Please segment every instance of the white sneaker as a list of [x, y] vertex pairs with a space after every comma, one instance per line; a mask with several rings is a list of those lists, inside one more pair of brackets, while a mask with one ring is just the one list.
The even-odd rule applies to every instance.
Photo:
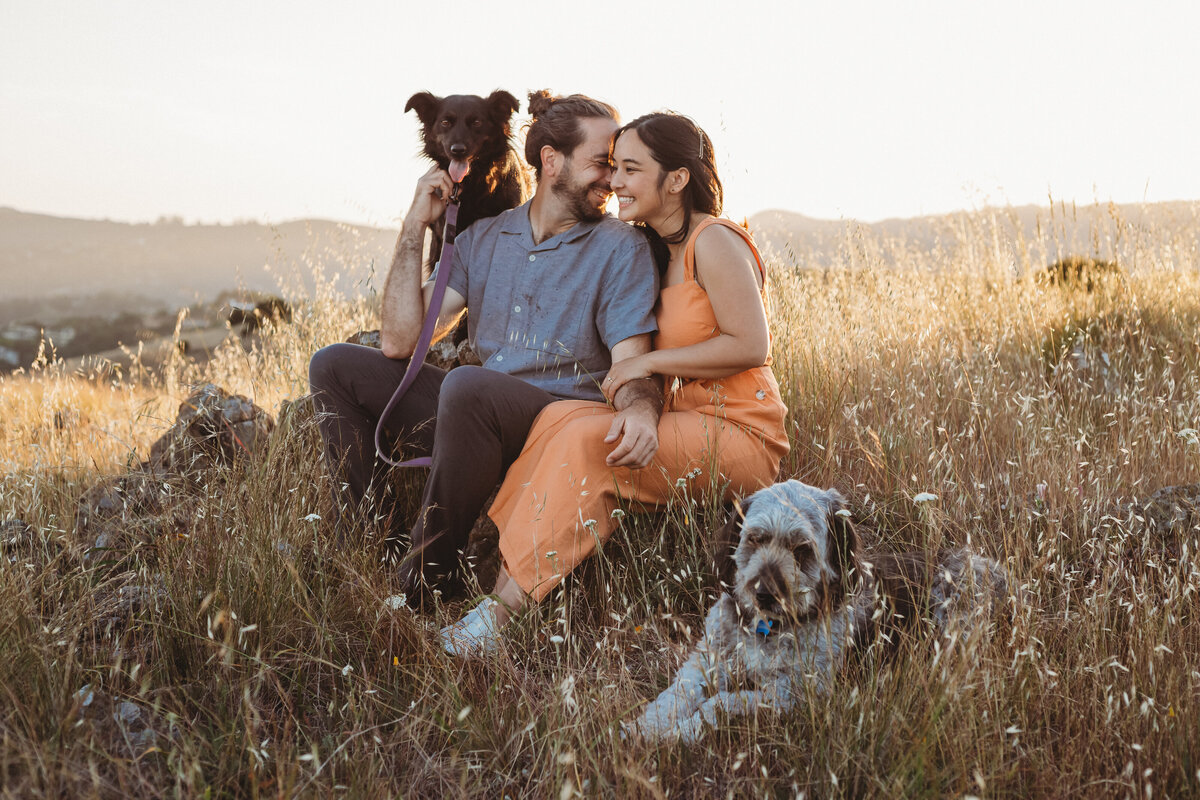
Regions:
[[488, 595], [473, 609], [457, 622], [441, 629], [440, 634], [444, 650], [449, 654], [461, 657], [490, 652], [497, 650], [501, 637], [493, 609], [499, 601]]

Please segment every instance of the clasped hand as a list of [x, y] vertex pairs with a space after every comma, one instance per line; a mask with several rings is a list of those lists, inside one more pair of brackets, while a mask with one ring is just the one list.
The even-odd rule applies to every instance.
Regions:
[[[650, 463], [659, 448], [657, 429], [660, 410], [650, 397], [635, 396], [623, 398], [627, 404], [616, 412], [613, 423], [605, 437], [606, 444], [620, 442], [605, 460], [609, 467], [628, 467], [634, 469], [645, 467]], [[615, 362], [602, 385], [602, 390], [610, 402], [616, 403], [618, 392], [632, 381], [651, 377], [643, 355]], [[648, 392], [653, 393], [655, 388], [647, 386]]]
[[650, 377], [654, 374], [649, 367], [646, 355], [641, 355], [614, 362], [600, 388], [609, 402], [615, 402], [618, 391], [630, 381]]

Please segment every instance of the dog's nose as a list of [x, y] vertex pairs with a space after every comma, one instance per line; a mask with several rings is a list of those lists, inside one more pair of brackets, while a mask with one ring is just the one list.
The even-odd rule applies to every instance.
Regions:
[[466, 146], [462, 144], [452, 144], [450, 147], [450, 153], [453, 158], [460, 158], [466, 154], [467, 150]]
[[779, 608], [778, 600], [775, 595], [770, 592], [764, 591], [760, 591], [755, 594], [756, 603], [761, 610], [766, 611], [777, 611]]

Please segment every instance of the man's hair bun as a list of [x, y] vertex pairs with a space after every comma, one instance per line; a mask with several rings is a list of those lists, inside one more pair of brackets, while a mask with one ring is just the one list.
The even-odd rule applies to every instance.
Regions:
[[529, 113], [533, 118], [537, 118], [547, 112], [559, 98], [551, 93], [549, 89], [543, 89], [530, 92], [528, 96], [529, 103], [528, 108]]

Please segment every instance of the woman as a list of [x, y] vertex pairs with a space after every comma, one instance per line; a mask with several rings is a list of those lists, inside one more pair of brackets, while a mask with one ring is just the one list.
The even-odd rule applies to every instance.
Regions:
[[719, 216], [724, 198], [708, 136], [689, 119], [675, 114], [655, 113], [638, 118], [620, 129], [613, 143], [611, 186], [619, 201], [619, 219], [646, 225], [652, 238], [659, 237], [669, 252], [656, 313], [659, 330], [651, 353], [614, 363], [601, 388], [610, 400], [625, 382], [657, 374], [667, 381], [666, 405], [658, 428], [659, 448], [651, 464], [640, 470], [607, 467], [605, 460], [613, 445], [604, 441], [614, 416], [607, 404], [573, 400], [554, 402], [540, 413], [518, 460], [511, 467], [489, 514], [499, 527], [502, 564], [495, 591], [459, 622], [442, 630], [443, 644], [450, 653], [463, 654], [496, 646], [500, 627], [529, 600], [539, 601], [611, 533], [618, 498], [650, 504], [665, 503], [681, 478], [697, 487], [723, 487], [727, 497], [747, 494], [772, 482], [788, 449], [784, 426], [785, 409], [768, 362], [770, 341], [763, 298], [765, 267], [746, 230]]

